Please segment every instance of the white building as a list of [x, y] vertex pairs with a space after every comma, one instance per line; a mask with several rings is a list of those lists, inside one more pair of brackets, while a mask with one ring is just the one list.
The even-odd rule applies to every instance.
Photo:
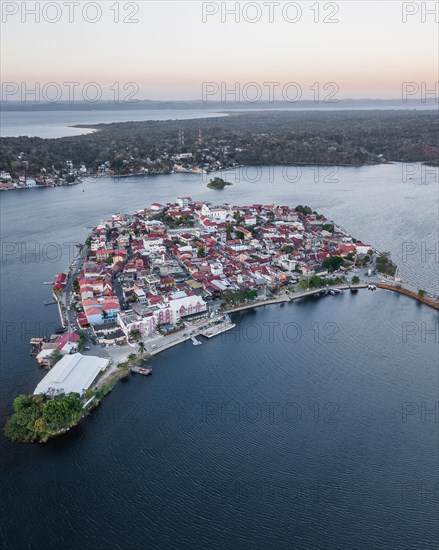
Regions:
[[175, 160], [179, 160], [192, 158], [193, 156], [193, 154], [191, 153], [179, 153], [181, 154], [177, 154], [172, 157]]
[[244, 221], [245, 225], [249, 226], [253, 226], [256, 225], [257, 221], [256, 216], [252, 214], [246, 214], [244, 217]]
[[223, 274], [223, 264], [219, 262], [212, 262], [210, 265], [212, 275], [217, 276], [219, 276]]
[[180, 321], [181, 318], [198, 313], [206, 312], [207, 308], [207, 305], [203, 298], [199, 296], [194, 295], [190, 296], [186, 296], [172, 300], [171, 300], [160, 309], [171, 309], [171, 323], [176, 324]]
[[146, 253], [148, 254], [165, 252], [166, 248], [163, 244], [163, 238], [159, 238], [149, 239], [144, 239], [143, 241], [143, 245]]
[[371, 248], [371, 246], [367, 244], [359, 243], [355, 243], [356, 251], [357, 254], [362, 254], [366, 255]]
[[229, 211], [227, 209], [218, 207], [216, 208], [211, 208], [204, 203], [201, 209], [201, 214], [212, 220], [222, 222], [226, 220], [229, 215]]
[[93, 384], [100, 373], [107, 369], [110, 360], [93, 356], [84, 356], [78, 352], [72, 355], [65, 355], [49, 372], [37, 386], [33, 395], [42, 394], [55, 395], [59, 393], [77, 393], [82, 396]]
[[177, 197], [176, 204], [182, 208], [187, 208], [192, 205], [192, 198], [190, 197]]
[[10, 173], [5, 171], [1, 171], [0, 174], [0, 180], [5, 181], [11, 181], [12, 179]]

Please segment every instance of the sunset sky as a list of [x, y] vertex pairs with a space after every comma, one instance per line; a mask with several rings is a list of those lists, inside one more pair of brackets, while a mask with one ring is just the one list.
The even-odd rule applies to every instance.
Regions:
[[[80, 90], [88, 82], [97, 82], [102, 89], [102, 99], [113, 98], [110, 86], [119, 82], [121, 98], [138, 87], [135, 99], [202, 99], [203, 82], [213, 82], [231, 89], [236, 81], [242, 86], [255, 81], [265, 93], [264, 81], [280, 83], [273, 99], [282, 99], [282, 87], [289, 82], [297, 82], [302, 90], [302, 99], [313, 99], [313, 92], [308, 88], [318, 81], [320, 87], [331, 81], [339, 88], [335, 98], [401, 98], [402, 82], [426, 83], [432, 89], [438, 80], [438, 14], [424, 13], [420, 5], [434, 10], [435, 2], [406, 3], [395, 1], [319, 2], [319, 13], [315, 2], [259, 2], [259, 13], [254, 2], [240, 2], [240, 21], [235, 21], [235, 15], [224, 13], [225, 7], [232, 8], [236, 2], [165, 1], [119, 2], [118, 15], [113, 2], [81, 2], [75, 7], [53, 2], [2, 2], [1, 75], [3, 83], [15, 83], [22, 91], [24, 81], [29, 88], [37, 82], [42, 86], [53, 81], [63, 89], [63, 99], [67, 99], [65, 82], [80, 82], [75, 99], [82, 99]], [[23, 11], [23, 5], [36, 8], [41, 21], [35, 23], [35, 15]], [[124, 91], [122, 86], [132, 81], [136, 85]], [[285, 16], [296, 23], [286, 21], [282, 11], [289, 4]], [[403, 9], [411, 13], [403, 21]], [[124, 17], [139, 22], [123, 23]], [[100, 4], [101, 17], [93, 4]], [[210, 99], [223, 99], [219, 92]], [[323, 17], [335, 22], [323, 23]]]

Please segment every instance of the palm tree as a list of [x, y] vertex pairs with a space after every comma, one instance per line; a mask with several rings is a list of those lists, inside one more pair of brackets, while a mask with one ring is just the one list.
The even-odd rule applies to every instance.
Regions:
[[140, 356], [141, 354], [142, 356], [145, 351], [145, 345], [143, 341], [140, 341], [138, 345], [139, 352]]

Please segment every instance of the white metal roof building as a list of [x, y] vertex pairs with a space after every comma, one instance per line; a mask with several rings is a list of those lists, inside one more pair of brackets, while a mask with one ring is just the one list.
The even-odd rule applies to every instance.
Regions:
[[109, 366], [109, 359], [92, 356], [84, 356], [78, 352], [72, 355], [66, 355], [56, 364], [36, 387], [34, 394], [50, 394], [63, 393], [68, 394], [73, 392], [82, 395], [93, 384], [100, 372], [104, 371]]

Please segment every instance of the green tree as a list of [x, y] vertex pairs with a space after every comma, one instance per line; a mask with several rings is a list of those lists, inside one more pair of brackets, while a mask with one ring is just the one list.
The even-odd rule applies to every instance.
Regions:
[[61, 352], [57, 349], [56, 349], [51, 353], [50, 358], [50, 367], [53, 368], [57, 362], [61, 360], [62, 356]]
[[306, 215], [310, 215], [313, 212], [311, 208], [307, 206], [298, 205], [295, 209], [298, 212]]
[[343, 258], [339, 256], [332, 256], [330, 257], [325, 259], [322, 263], [322, 267], [326, 269], [330, 272], [332, 272], [339, 269], [343, 263]]
[[13, 402], [13, 407], [15, 412], [20, 412], [30, 407], [32, 403], [32, 399], [31, 396], [21, 394], [16, 397]]
[[14, 400], [14, 414], [8, 418], [4, 429], [5, 435], [14, 441], [21, 442], [46, 441], [52, 436], [69, 427], [73, 426], [80, 420], [83, 408], [81, 400], [78, 394], [72, 393], [68, 395], [60, 395], [53, 397], [41, 395], [19, 396]]
[[244, 222], [244, 216], [238, 211], [236, 211], [233, 216], [237, 223], [239, 225]]
[[359, 277], [355, 275], [355, 276], [352, 277], [352, 282], [353, 284], [357, 284], [360, 283], [360, 279]]
[[78, 350], [81, 351], [84, 349], [86, 342], [86, 336], [84, 332], [80, 332], [79, 334], [80, 338], [78, 345]]
[[251, 289], [253, 290], [248, 290], [246, 294], [246, 298], [249, 300], [254, 300], [257, 296], [258, 293], [256, 289]]
[[390, 252], [383, 252], [377, 257], [376, 262], [376, 267], [379, 272], [387, 274], [392, 275], [394, 274], [396, 270], [395, 266], [391, 263], [390, 258]]
[[322, 229], [332, 233], [334, 230], [334, 225], [332, 224], [324, 224], [322, 227]]
[[418, 294], [420, 297], [424, 297], [426, 293], [426, 291], [422, 289], [420, 289], [418, 290]]
[[226, 229], [226, 240], [231, 240], [232, 238], [232, 226], [229, 224], [227, 224]]

